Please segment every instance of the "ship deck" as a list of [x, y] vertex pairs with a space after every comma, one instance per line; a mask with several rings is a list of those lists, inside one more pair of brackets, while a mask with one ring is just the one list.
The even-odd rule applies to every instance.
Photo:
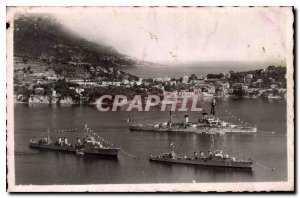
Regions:
[[29, 147], [31, 148], [47, 150], [51, 150], [55, 151], [75, 153], [78, 151], [80, 151], [84, 153], [84, 155], [89, 155], [106, 156], [117, 157], [120, 148], [100, 148], [102, 149], [96, 148], [98, 149], [90, 148], [78, 148], [70, 146], [66, 146], [52, 145], [53, 144], [49, 145], [43, 144], [45, 145], [34, 144], [30, 144]]
[[252, 167], [253, 163], [249, 161], [245, 162], [239, 161], [226, 161], [210, 160], [204, 161], [205, 158], [199, 160], [183, 159], [185, 158], [175, 159], [170, 158], [154, 157], [149, 157], [150, 162], [151, 161], [155, 161], [168, 163], [181, 164], [186, 164], [204, 166], [218, 167], [233, 168], [241, 168], [252, 169]]

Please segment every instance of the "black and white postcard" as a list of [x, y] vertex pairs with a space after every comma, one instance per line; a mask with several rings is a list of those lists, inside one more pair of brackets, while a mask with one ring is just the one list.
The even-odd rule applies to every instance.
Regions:
[[7, 145], [8, 191], [13, 192], [211, 192], [294, 191], [294, 38], [294, 7], [7, 7]]

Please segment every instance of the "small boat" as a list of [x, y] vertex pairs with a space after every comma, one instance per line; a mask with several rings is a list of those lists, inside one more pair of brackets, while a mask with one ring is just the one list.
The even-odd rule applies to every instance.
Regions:
[[282, 99], [283, 97], [276, 95], [271, 94], [267, 97], [270, 99]]
[[76, 150], [76, 155], [85, 155], [83, 154], [85, 153], [80, 150]]

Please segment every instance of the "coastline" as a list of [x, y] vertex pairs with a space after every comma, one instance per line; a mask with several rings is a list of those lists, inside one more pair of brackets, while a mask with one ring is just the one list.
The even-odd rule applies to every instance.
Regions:
[[[36, 104], [55, 105], [69, 106], [76, 105], [91, 106], [95, 106], [99, 104], [95, 101], [89, 103], [75, 102], [72, 100], [66, 99], [68, 100], [55, 100], [55, 102], [51, 102], [50, 96], [47, 100], [49, 101], [41, 100], [43, 101], [39, 100], [36, 99], [42, 96], [30, 96], [34, 98], [35, 99], [25, 102], [27, 101], [20, 101], [15, 98], [18, 96], [14, 95], [14, 104], [29, 104], [27, 105]], [[221, 100], [226, 100], [226, 98], [246, 99], [257, 100], [262, 100], [260, 99], [269, 100], [285, 100], [288, 98], [284, 97], [274, 97], [254, 96], [244, 96], [238, 97], [234, 95], [230, 94], [226, 94], [228, 95], [220, 96], [210, 96], [202, 97], [203, 100], [210, 100], [214, 98], [223, 99]], [[41, 97], [46, 97], [47, 99], [47, 96], [43, 96]]]

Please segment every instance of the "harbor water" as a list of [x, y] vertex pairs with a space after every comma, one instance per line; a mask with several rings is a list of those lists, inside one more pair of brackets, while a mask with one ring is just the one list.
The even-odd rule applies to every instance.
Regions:
[[[95, 106], [60, 106], [15, 104], [14, 108], [15, 118], [15, 164], [16, 184], [118, 184], [149, 183], [222, 182], [287, 181], [287, 143], [286, 100], [252, 99], [243, 99], [225, 98], [217, 99], [216, 116], [223, 120], [237, 124], [241, 122], [256, 124], [260, 131], [256, 134], [236, 134], [214, 135], [215, 147], [230, 155], [239, 158], [252, 159], [265, 166], [254, 165], [252, 170], [218, 168], [176, 164], [167, 164], [155, 162], [150, 162], [147, 158], [150, 153], [170, 152], [170, 143], [175, 143], [175, 152], [179, 155], [192, 156], [194, 151], [209, 151], [211, 135], [189, 134], [185, 133], [149, 132], [130, 131], [128, 125], [134, 123], [142, 123], [165, 122], [169, 117], [169, 112], [99, 112]], [[60, 152], [35, 150], [28, 147], [30, 138], [47, 137], [47, 128], [58, 129], [67, 129], [83, 127], [85, 123], [98, 135], [119, 146], [125, 151], [138, 157], [133, 158], [119, 151], [118, 159], [108, 159], [96, 157], [82, 156]], [[51, 133], [50, 138], [55, 140], [59, 137], [67, 137], [69, 142], [75, 142], [77, 137], [83, 137], [87, 134], [81, 132], [67, 132], [63, 133]], [[180, 122], [184, 120], [184, 113], [172, 115], [173, 122]], [[201, 114], [194, 112], [190, 114], [190, 121], [196, 121]], [[206, 99], [204, 105], [209, 113], [211, 99]], [[130, 116], [131, 123], [126, 122]], [[274, 171], [266, 167], [276, 168]], [[274, 134], [266, 132], [275, 132]]]

